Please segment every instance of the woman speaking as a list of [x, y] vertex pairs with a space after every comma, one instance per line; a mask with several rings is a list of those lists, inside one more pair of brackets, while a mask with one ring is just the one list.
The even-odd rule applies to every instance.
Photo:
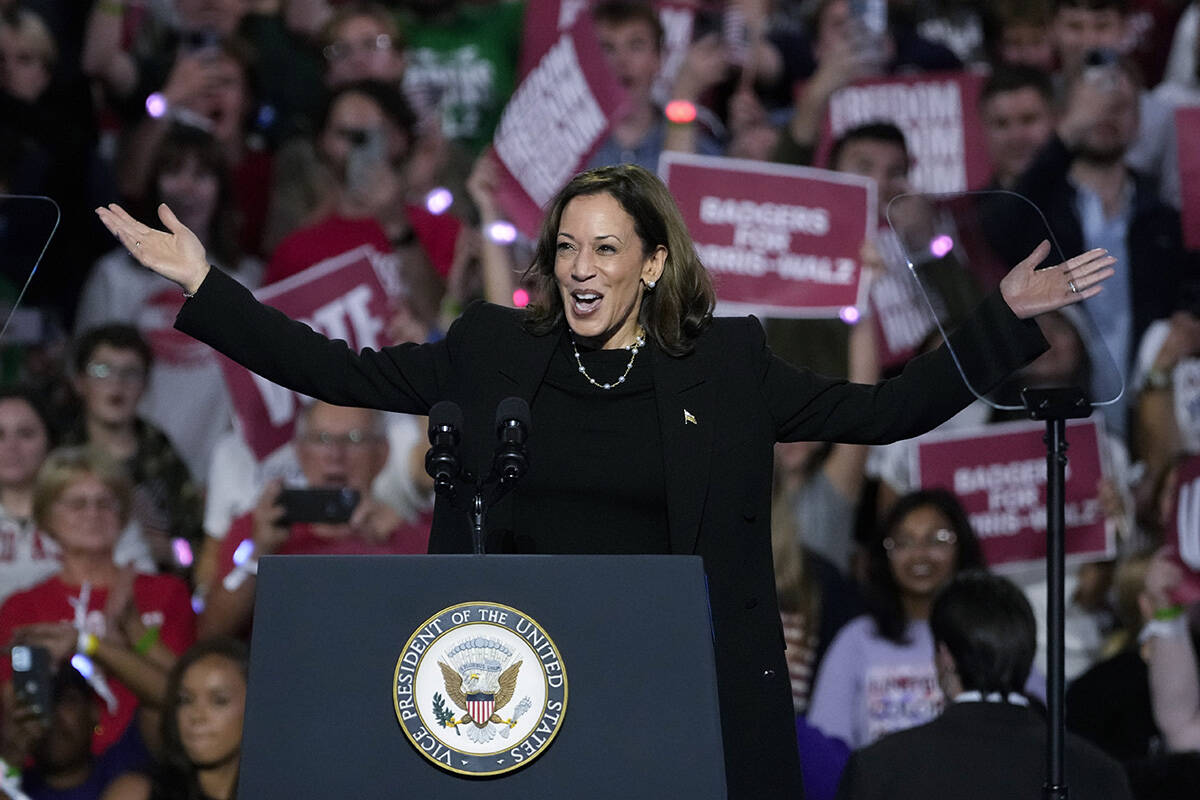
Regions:
[[[775, 790], [796, 798], [801, 790], [788, 677], [775, 598], [769, 519], [774, 442], [811, 440], [881, 443], [918, 435], [953, 415], [973, 398], [945, 348], [915, 358], [898, 377], [869, 387], [795, 369], [770, 353], [760, 324], [752, 318], [713, 318], [714, 290], [669, 191], [650, 171], [628, 165], [595, 169], [576, 176], [551, 203], [530, 269], [540, 285], [540, 299], [529, 311], [478, 303], [467, 308], [442, 341], [355, 352], [256, 302], [244, 287], [209, 265], [198, 239], [163, 205], [158, 211], [167, 233], [141, 224], [115, 205], [96, 212], [138, 261], [180, 284], [188, 296], [175, 325], [271, 381], [331, 403], [424, 414], [437, 402], [451, 399], [464, 410], [463, 468], [486, 474], [495, 440], [493, 414], [500, 400], [515, 395], [529, 402], [536, 423], [528, 441], [531, 466], [521, 485], [490, 512], [488, 551], [518, 553], [665, 553], [701, 555], [708, 574], [729, 795], [738, 798]], [[1090, 251], [1052, 269], [1033, 270], [1050, 251], [1045, 242], [1003, 279], [1001, 286], [951, 339], [975, 387], [990, 387], [1046, 348], [1032, 316], [1097, 294], [1114, 261], [1102, 250]], [[439, 497], [430, 542], [430, 552], [471, 552], [468, 517]]]

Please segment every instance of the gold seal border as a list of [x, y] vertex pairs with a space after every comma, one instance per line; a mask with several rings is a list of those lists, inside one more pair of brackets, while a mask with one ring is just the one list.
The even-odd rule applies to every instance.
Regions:
[[[562, 728], [568, 704], [568, 680], [561, 649], [540, 624], [530, 615], [514, 607], [488, 600], [479, 600], [460, 603], [445, 608], [429, 617], [414, 630], [401, 650], [396, 663], [390, 687], [390, 693], [398, 724], [408, 741], [419, 754], [441, 770], [469, 777], [482, 777], [502, 775], [519, 769], [538, 759], [550, 746]], [[510, 611], [531, 623], [548, 641], [557, 655], [563, 680], [562, 693], [562, 708], [559, 714], [559, 721], [544, 744], [534, 753], [508, 767], [486, 772], [478, 772], [456, 768], [434, 758], [419, 745], [406, 726], [401, 716], [396, 688], [403, 657], [419, 633], [435, 620], [457, 609], [478, 606], [487, 606]], [[542, 665], [543, 679], [548, 683], [548, 675]], [[416, 672], [415, 668], [413, 673], [414, 699]], [[418, 715], [424, 725], [425, 721], [418, 707]], [[417, 668], [424, 662], [424, 651]], [[454, 748], [444, 744], [450, 751], [457, 752]], [[471, 757], [486, 757], [485, 753]], [[489, 623], [501, 627], [506, 627], [497, 623]], [[437, 640], [451, 631], [447, 630]], [[549, 699], [549, 686], [547, 686], [547, 698]], [[430, 732], [431, 737], [440, 740]], [[516, 631], [512, 630], [515, 635], [520, 636]]]

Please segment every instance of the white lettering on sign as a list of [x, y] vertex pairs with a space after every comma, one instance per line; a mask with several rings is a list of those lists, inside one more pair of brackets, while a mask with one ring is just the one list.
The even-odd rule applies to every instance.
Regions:
[[934, 192], [963, 191], [967, 186], [962, 95], [959, 84], [952, 80], [845, 87], [831, 97], [829, 112], [831, 130], [835, 138], [856, 125], [882, 120], [892, 121], [903, 131], [913, 164], [909, 179], [915, 190]]
[[544, 206], [575, 173], [580, 161], [606, 129], [607, 121], [585, 78], [571, 37], [564, 34], [520, 84], [504, 111], [493, 141], [496, 152], [508, 170], [537, 205]]

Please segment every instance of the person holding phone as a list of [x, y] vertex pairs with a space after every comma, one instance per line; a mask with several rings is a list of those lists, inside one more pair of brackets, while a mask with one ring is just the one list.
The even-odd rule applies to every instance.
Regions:
[[[428, 547], [429, 519], [426, 515], [410, 522], [371, 494], [371, 486], [388, 461], [389, 447], [383, 413], [369, 409], [336, 406], [318, 401], [300, 412], [295, 431], [294, 446], [306, 488], [285, 490], [280, 480], [271, 481], [264, 489], [254, 510], [236, 519], [219, 544], [216, 578], [213, 582], [199, 624], [200, 636], [246, 634], [252, 616], [258, 557], [273, 554], [371, 554], [424, 553]], [[424, 444], [412, 453], [411, 470], [431, 490], [432, 485], [423, 468]]]
[[316, 146], [325, 176], [317, 196], [324, 201], [311, 212], [312, 223], [292, 229], [277, 245], [268, 263], [263, 283], [273, 284], [316, 264], [368, 245], [382, 263], [391, 257], [400, 283], [408, 289], [404, 300], [422, 321], [433, 322], [453, 262], [463, 226], [452, 213], [440, 208], [437, 214], [409, 198], [406, 174], [413, 152], [415, 116], [405, 97], [394, 87], [371, 79], [333, 88], [319, 121]]
[[99, 706], [101, 702], [83, 676], [69, 665], [46, 674], [51, 702], [45, 713], [40, 713], [10, 687], [2, 699], [5, 712], [0, 730], [0, 756], [7, 764], [21, 769], [20, 788], [32, 800], [60, 800], [65, 797], [81, 800], [100, 797], [104, 790], [122, 774], [132, 770], [141, 770], [149, 766], [149, 754], [141, 747], [117, 746], [96, 757], [91, 750], [93, 728], [99, 723]]

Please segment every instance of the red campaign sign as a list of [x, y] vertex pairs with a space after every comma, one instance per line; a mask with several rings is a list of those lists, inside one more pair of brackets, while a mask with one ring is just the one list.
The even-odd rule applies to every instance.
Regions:
[[1180, 604], [1190, 604], [1200, 600], [1200, 456], [1193, 456], [1178, 466], [1177, 479], [1177, 490], [1167, 530], [1167, 546], [1171, 552], [1171, 558], [1183, 567], [1184, 578], [1172, 599]]
[[1182, 194], [1182, 221], [1185, 245], [1188, 249], [1200, 249], [1200, 147], [1196, 146], [1200, 137], [1200, 107], [1178, 108], [1175, 113], [1175, 121], [1177, 132], [1178, 159]]
[[498, 199], [507, 216], [523, 234], [536, 237], [546, 204], [579, 170], [608, 134], [610, 121], [627, 97], [609, 70], [585, 4], [574, 0], [529, 0], [525, 14], [525, 35], [522, 46], [522, 78], [505, 108], [493, 138], [493, 149], [501, 171]]
[[[918, 485], [924, 488], [941, 487], [952, 491], [962, 504], [981, 543], [987, 564], [994, 567], [1017, 568], [1043, 562], [1046, 554], [1046, 456], [1043, 423], [1021, 421], [984, 426], [973, 430], [930, 434], [916, 441], [913, 469]], [[1102, 512], [1098, 489], [1102, 474], [1099, 446], [1101, 429], [1099, 421], [1090, 419], [1067, 421], [1069, 453], [1065, 491], [1066, 554], [1075, 561], [1106, 559], [1115, 555], [1115, 541]]]
[[891, 121], [904, 133], [911, 160], [909, 181], [913, 191], [934, 193], [955, 192], [980, 188], [988, 182], [992, 172], [978, 108], [984, 77], [973, 73], [925, 73], [919, 77], [899, 77], [868, 80], [840, 89], [831, 96], [815, 161], [816, 165], [826, 165], [833, 142], [847, 130], [869, 122]]
[[[369, 244], [319, 263], [293, 276], [256, 291], [257, 298], [330, 338], [346, 341], [353, 350], [387, 346], [385, 330], [390, 308], [385, 290], [372, 264], [371, 256], [376, 252]], [[307, 399], [254, 374], [229, 359], [220, 358], [241, 432], [257, 459], [261, 460], [291, 440], [296, 415]]]
[[874, 182], [862, 177], [814, 169], [745, 160], [665, 152], [660, 159], [660, 173], [677, 201], [702, 262], [713, 276], [723, 313], [750, 310], [772, 316], [795, 317], [835, 317], [844, 307], [860, 305], [860, 250], [872, 227], [876, 203]]

